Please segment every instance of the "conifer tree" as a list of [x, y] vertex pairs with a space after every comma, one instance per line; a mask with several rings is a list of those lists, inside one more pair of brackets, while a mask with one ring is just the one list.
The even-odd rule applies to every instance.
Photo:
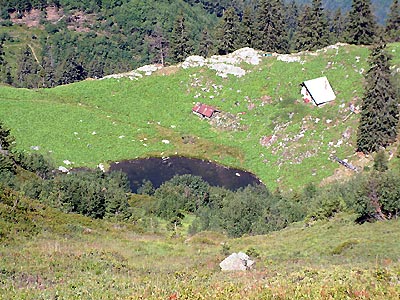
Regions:
[[299, 9], [297, 5], [295, 0], [291, 0], [293, 1], [287, 5], [285, 11], [286, 9], [286, 20], [288, 32], [289, 46], [290, 50], [294, 48], [294, 40], [295, 32], [297, 31], [299, 18]]
[[11, 70], [5, 58], [5, 53], [3, 47], [5, 38], [0, 38], [0, 82], [8, 84], [12, 84], [13, 80], [12, 81]]
[[160, 24], [157, 23], [151, 33], [146, 39], [148, 40], [150, 57], [149, 58], [151, 62], [155, 63], [159, 63], [164, 66], [168, 50], [168, 42], [166, 38], [164, 37], [164, 33], [162, 28]]
[[400, 5], [399, 0], [394, 0], [390, 8], [390, 9], [386, 22], [385, 32], [387, 40], [390, 42], [400, 42]]
[[347, 42], [352, 44], [361, 45], [370, 45], [374, 43], [375, 38], [377, 31], [377, 26], [371, 7], [371, 0], [353, 0], [351, 8], [347, 18], [348, 19], [345, 32]]
[[259, 49], [265, 51], [284, 53], [287, 53], [289, 49], [288, 35], [283, 2], [280, 0], [261, 0], [259, 4], [258, 11], [256, 18], [255, 41], [256, 41], [255, 46]]
[[322, 6], [321, 0], [313, 0], [312, 7], [306, 6], [303, 12], [300, 17], [299, 21], [298, 30], [296, 34], [296, 50], [314, 50], [325, 47], [330, 44], [328, 21], [327, 17]]
[[397, 136], [397, 129], [399, 118], [398, 95], [392, 83], [390, 68], [390, 56], [386, 51], [386, 45], [382, 42], [372, 49], [369, 59], [371, 67], [365, 76], [366, 82], [365, 92], [361, 109], [361, 114], [357, 136], [357, 151], [365, 153], [377, 152], [381, 147], [386, 147], [395, 141]]
[[48, 44], [44, 44], [43, 47], [42, 55], [41, 68], [39, 72], [42, 82], [42, 87], [49, 88], [53, 87], [56, 85], [55, 72], [55, 65], [53, 57], [52, 49], [51, 48]]
[[90, 78], [94, 78], [96, 79], [101, 78], [104, 76], [105, 58], [106, 57], [94, 57], [87, 65], [88, 73], [87, 71], [87, 76]]
[[315, 48], [321, 48], [326, 46], [330, 44], [329, 29], [328, 19], [324, 9], [322, 5], [322, 0], [313, 0], [312, 5], [312, 12], [314, 17], [313, 20], [314, 24], [313, 28], [315, 28], [315, 40], [316, 38], [315, 44]]
[[233, 7], [230, 7], [225, 11], [221, 20], [217, 27], [216, 32], [217, 43], [216, 46], [216, 52], [220, 55], [224, 55], [232, 52], [238, 49], [239, 27], [239, 19]]
[[201, 34], [201, 38], [200, 38], [198, 51], [199, 55], [204, 56], [202, 57], [207, 57], [213, 54], [213, 50], [214, 44], [211, 36], [207, 28], [204, 28]]
[[340, 8], [338, 8], [335, 12], [333, 16], [333, 18], [331, 22], [331, 39], [332, 43], [336, 43], [342, 41], [345, 28], [345, 18], [342, 13]]
[[185, 61], [184, 60], [193, 53], [193, 46], [189, 37], [188, 32], [186, 28], [185, 19], [182, 13], [176, 18], [170, 41], [170, 58], [173, 63]]
[[311, 21], [312, 16], [311, 7], [309, 6], [305, 6], [304, 9], [300, 15], [297, 30], [295, 36], [295, 49], [298, 50], [310, 50], [314, 49], [313, 42], [313, 30], [311, 26], [312, 20]]
[[11, 135], [11, 131], [1, 120], [0, 122], [0, 150], [4, 153], [12, 150], [14, 146], [15, 140], [15, 138]]
[[4, 54], [3, 45], [3, 41], [4, 40], [0, 39], [0, 66], [2, 65], [5, 59], [4, 58], [5, 52]]
[[78, 57], [77, 54], [73, 52], [68, 53], [64, 61], [63, 61], [58, 69], [59, 74], [56, 76], [58, 79], [58, 84], [62, 85], [71, 83], [86, 79], [87, 73], [82, 63]]
[[239, 38], [238, 45], [240, 48], [245, 47], [254, 47], [254, 17], [252, 8], [250, 6], [246, 6], [244, 10], [241, 22], [240, 21]]
[[384, 150], [380, 149], [376, 154], [374, 158], [374, 162], [373, 169], [379, 172], [384, 172], [388, 170], [388, 158]]
[[17, 84], [19, 87], [32, 88], [37, 88], [41, 77], [38, 76], [39, 67], [33, 56], [32, 52], [29, 46], [26, 46], [22, 51], [17, 59], [17, 70], [16, 74], [17, 80]]
[[3, 41], [1, 38], [0, 43], [0, 82], [8, 84], [12, 84], [12, 80], [10, 67], [9, 67], [7, 62], [5, 58], [5, 53], [3, 50]]

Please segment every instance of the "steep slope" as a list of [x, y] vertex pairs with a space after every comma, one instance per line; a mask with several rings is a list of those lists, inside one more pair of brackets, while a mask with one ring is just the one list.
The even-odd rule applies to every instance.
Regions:
[[[89, 74], [89, 77], [100, 77], [104, 74], [109, 74], [128, 70], [153, 61], [159, 61], [161, 55], [167, 51], [167, 45], [170, 39], [175, 20], [180, 13], [184, 15], [190, 38], [196, 47], [202, 30], [207, 27], [212, 28], [217, 20], [217, 16], [208, 13], [200, 6], [193, 6], [181, 0], [167, 1], [143, 1], [133, 0], [129, 1], [105, 2], [97, 1], [61, 1], [56, 6], [49, 0], [49, 5], [34, 1], [25, 1], [27, 4], [22, 8], [16, 3], [11, 2], [0, 3], [0, 10], [3, 14], [0, 18], [0, 38], [4, 44], [5, 58], [11, 67], [13, 75], [18, 65], [18, 57], [27, 44], [33, 45], [40, 60], [43, 65], [42, 56], [51, 58], [50, 64], [62, 73], [63, 62], [70, 53], [79, 57], [86, 70], [92, 70], [95, 74], [100, 71], [101, 75]], [[67, 65], [72, 63], [68, 60]]]

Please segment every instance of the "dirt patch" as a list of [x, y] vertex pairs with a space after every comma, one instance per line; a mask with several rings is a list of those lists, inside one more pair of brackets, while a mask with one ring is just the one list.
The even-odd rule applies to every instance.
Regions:
[[54, 24], [65, 18], [68, 24], [67, 29], [74, 30], [80, 32], [90, 32], [90, 25], [94, 23], [96, 19], [96, 14], [85, 14], [84, 12], [78, 11], [69, 16], [66, 16], [63, 9], [58, 9], [57, 7], [49, 6], [43, 11], [38, 9], [34, 9], [22, 13], [14, 12], [10, 14], [10, 19], [14, 24], [18, 24], [25, 25], [30, 28], [35, 27], [39, 27], [43, 28], [44, 27], [40, 24], [43, 19]]
[[50, 6], [46, 8], [47, 20], [53, 23], [58, 21], [64, 16], [64, 12], [63, 9], [60, 9], [56, 7]]
[[156, 71], [155, 74], [160, 75], [171, 75], [177, 73], [179, 71], [179, 67], [177, 66], [167, 66], [169, 67], [164, 67]]
[[[337, 162], [333, 161], [332, 162], [332, 163], [336, 163], [338, 164], [338, 168], [334, 171], [334, 174], [326, 178], [321, 181], [320, 186], [322, 186], [336, 182], [340, 182], [351, 179], [356, 173], [352, 170], [349, 169], [344, 166], [340, 166]], [[372, 157], [363, 155], [364, 154], [357, 153], [355, 159], [351, 161], [351, 164], [357, 167], [358, 170], [362, 170], [365, 166], [369, 166], [371, 165], [373, 160]]]
[[342, 182], [348, 180], [354, 176], [355, 172], [345, 168], [346, 167], [340, 167], [334, 171], [334, 174], [326, 178], [321, 181], [320, 186], [324, 186], [333, 183], [338, 182]]
[[26, 12], [21, 16], [18, 12], [14, 12], [10, 14], [10, 20], [15, 24], [24, 24], [28, 27], [37, 27], [40, 25], [40, 21], [42, 17], [42, 13], [39, 9], [35, 9], [30, 10], [32, 11]]

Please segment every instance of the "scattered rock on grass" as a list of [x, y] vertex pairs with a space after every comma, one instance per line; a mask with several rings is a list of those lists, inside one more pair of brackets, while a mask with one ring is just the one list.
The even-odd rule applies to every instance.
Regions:
[[252, 269], [253, 266], [255, 262], [249, 259], [251, 258], [246, 254], [242, 252], [238, 252], [240, 253], [233, 253], [222, 261], [219, 265], [220, 265], [222, 271], [244, 271]]

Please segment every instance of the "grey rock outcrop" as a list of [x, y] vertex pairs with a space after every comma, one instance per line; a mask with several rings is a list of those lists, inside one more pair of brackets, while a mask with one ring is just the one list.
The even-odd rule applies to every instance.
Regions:
[[243, 271], [250, 270], [253, 266], [255, 262], [249, 259], [251, 258], [246, 254], [242, 252], [238, 252], [240, 253], [233, 253], [226, 258], [219, 264], [221, 268], [222, 271]]

